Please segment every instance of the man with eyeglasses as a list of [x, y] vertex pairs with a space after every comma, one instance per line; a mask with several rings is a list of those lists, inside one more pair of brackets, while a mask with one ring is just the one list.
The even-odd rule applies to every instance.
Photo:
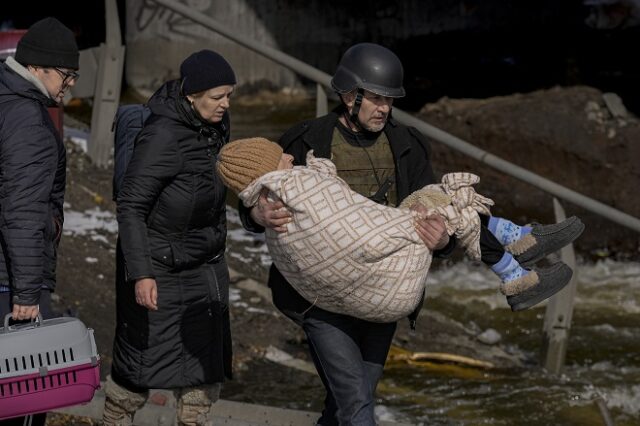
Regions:
[[[48, 113], [47, 107], [55, 106], [62, 101], [67, 90], [74, 85], [78, 78], [79, 53], [73, 32], [56, 19], [48, 17], [33, 24], [18, 43], [15, 58], [9, 57], [0, 66], [0, 320], [11, 313], [14, 321], [34, 319], [40, 313], [44, 319], [53, 316], [50, 293], [54, 290], [57, 246], [62, 232], [66, 163], [66, 152], [63, 142]], [[30, 419], [10, 419], [0, 424], [21, 424], [25, 421], [32, 425], [45, 425], [46, 414], [39, 414]]]

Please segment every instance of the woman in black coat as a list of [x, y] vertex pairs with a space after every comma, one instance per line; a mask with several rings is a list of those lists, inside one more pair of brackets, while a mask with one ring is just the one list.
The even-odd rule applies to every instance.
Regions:
[[218, 149], [229, 139], [229, 121], [227, 109], [236, 81], [232, 68], [222, 56], [210, 50], [203, 50], [188, 57], [181, 65], [181, 79], [167, 82], [153, 95], [148, 104], [152, 112], [136, 140], [134, 152], [117, 197], [117, 217], [119, 225], [119, 242], [117, 252], [117, 324], [111, 376], [107, 380], [104, 425], [130, 425], [135, 411], [145, 403], [149, 388], [174, 389], [178, 402], [178, 424], [207, 424], [211, 404], [218, 398], [221, 382], [231, 375], [231, 342], [228, 305], [229, 274], [224, 257], [226, 233], [225, 204], [226, 190], [213, 169]]

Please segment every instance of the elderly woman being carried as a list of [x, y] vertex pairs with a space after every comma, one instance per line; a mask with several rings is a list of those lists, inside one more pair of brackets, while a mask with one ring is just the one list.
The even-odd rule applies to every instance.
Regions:
[[564, 287], [571, 280], [572, 270], [561, 261], [547, 267], [527, 268], [542, 258], [575, 240], [585, 227], [578, 218], [572, 217], [558, 224], [546, 225], [518, 226], [505, 219], [489, 216], [493, 201], [475, 192], [472, 186], [480, 181], [477, 176], [469, 173], [451, 173], [444, 176], [441, 184], [427, 186], [407, 197], [397, 208], [381, 205], [355, 192], [337, 175], [335, 166], [330, 160], [314, 157], [312, 150], [307, 157], [307, 166], [293, 166], [291, 156], [284, 153], [279, 145], [262, 138], [253, 138], [231, 142], [222, 148], [217, 161], [217, 170], [224, 183], [236, 193], [245, 206], [250, 207], [256, 204], [261, 193], [267, 190], [269, 199], [281, 201], [294, 215], [284, 234], [266, 228], [266, 242], [275, 265], [296, 290], [309, 301], [326, 310], [378, 322], [391, 322], [406, 316], [416, 308], [423, 294], [432, 256], [415, 229], [414, 218], [419, 213], [411, 208], [419, 204], [427, 208], [428, 214], [441, 214], [445, 219], [449, 235], [454, 235], [472, 259], [480, 260], [486, 238], [497, 238], [504, 247], [504, 255], [490, 266], [503, 282], [500, 287], [513, 311], [526, 309], [548, 298]]

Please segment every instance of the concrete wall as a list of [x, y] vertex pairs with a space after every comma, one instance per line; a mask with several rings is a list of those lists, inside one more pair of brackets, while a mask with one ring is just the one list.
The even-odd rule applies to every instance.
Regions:
[[[546, 34], [571, 31], [583, 27], [588, 7], [578, 2], [559, 2], [555, 0], [540, 0], [536, 2], [505, 2], [498, 0], [406, 0], [393, 2], [381, 0], [176, 0], [219, 21], [243, 34], [298, 58], [330, 74], [346, 48], [357, 42], [370, 41], [385, 45], [397, 52], [407, 69], [417, 74], [407, 76], [406, 83], [414, 79], [418, 84], [435, 59], [441, 60], [461, 55], [468, 57], [480, 51], [486, 56], [503, 54], [494, 44], [509, 43], [510, 33], [535, 40]], [[238, 75], [240, 86], [256, 84], [266, 81], [275, 86], [294, 86], [300, 83], [294, 74], [213, 32], [148, 0], [126, 0], [127, 82], [136, 87], [155, 88], [163, 81], [177, 76], [179, 63], [193, 51], [208, 48], [219, 51], [232, 63]], [[460, 47], [450, 41], [449, 35], [459, 37]], [[498, 34], [494, 39], [481, 37], [488, 33]], [[514, 55], [509, 51], [504, 56]]]
[[[236, 71], [240, 86], [268, 81], [277, 86], [295, 86], [297, 82], [295, 75], [270, 61], [230, 41], [224, 37], [162, 7], [143, 0], [132, 0], [127, 2], [126, 34], [127, 52], [125, 75], [129, 85], [147, 89], [155, 89], [165, 80], [178, 77], [180, 62], [191, 53], [206, 48], [219, 52], [230, 62]], [[244, 0], [189, 0], [184, 2], [195, 9], [272, 47], [281, 48], [252, 8]]]
[[[424, 34], [474, 27], [483, 13], [448, 0], [390, 2], [377, 0], [363, 1], [313, 0], [179, 0], [183, 3], [263, 43], [281, 50], [331, 74], [343, 51], [355, 42], [374, 41], [393, 47], [397, 41]], [[188, 54], [203, 48], [210, 48], [223, 54], [237, 70], [240, 86], [268, 81], [276, 86], [294, 86], [300, 84], [294, 74], [213, 32], [202, 27], [150, 1], [131, 0], [126, 2], [126, 28], [127, 60], [125, 73], [128, 83], [134, 87], [155, 88], [165, 80], [177, 76], [179, 64]]]

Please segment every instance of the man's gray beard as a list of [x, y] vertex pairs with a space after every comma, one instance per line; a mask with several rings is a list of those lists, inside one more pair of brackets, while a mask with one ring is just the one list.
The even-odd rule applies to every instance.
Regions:
[[362, 127], [366, 130], [373, 133], [379, 132], [383, 130], [386, 124], [386, 119], [385, 122], [378, 126], [360, 126]]

